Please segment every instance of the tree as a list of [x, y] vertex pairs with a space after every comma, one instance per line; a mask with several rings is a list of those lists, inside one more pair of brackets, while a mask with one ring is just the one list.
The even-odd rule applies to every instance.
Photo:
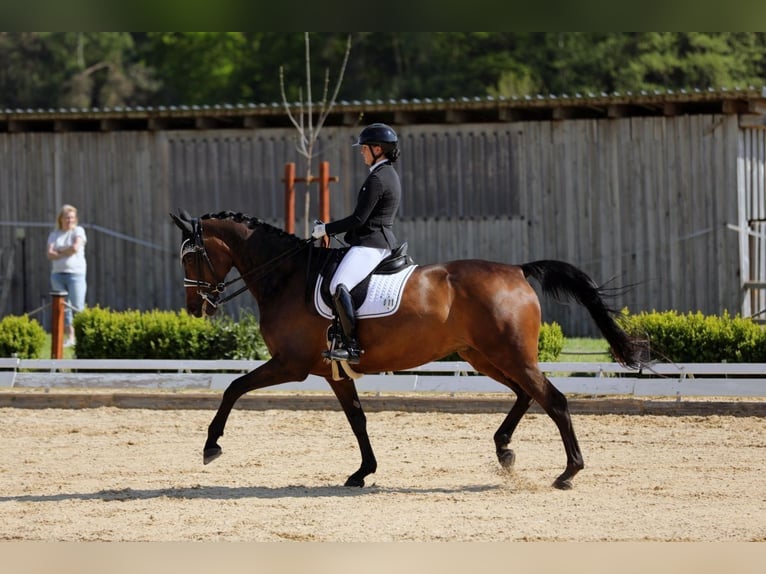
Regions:
[[0, 86], [4, 107], [19, 108], [88, 108], [147, 103], [150, 95], [155, 88], [150, 71], [136, 60], [132, 34], [123, 32], [96, 33], [92, 32], [65, 32], [51, 33], [31, 32], [11, 33], [0, 33]]
[[322, 97], [319, 103], [319, 111], [315, 124], [314, 120], [311, 73], [311, 61], [309, 33], [305, 32], [305, 43], [306, 100], [303, 99], [302, 89], [299, 90], [298, 117], [295, 116], [287, 98], [284, 81], [284, 68], [280, 67], [279, 78], [283, 104], [291, 122], [298, 131], [297, 150], [306, 160], [306, 174], [305, 178], [306, 188], [304, 203], [304, 236], [309, 237], [310, 205], [310, 187], [312, 180], [312, 166], [314, 146], [318, 138], [326, 119], [334, 105], [342, 83], [351, 48], [351, 34], [347, 38], [346, 49], [334, 90], [329, 100], [328, 99], [330, 81], [328, 68], [325, 72]]
[[[337, 95], [342, 100], [384, 100], [542, 94], [608, 93], [629, 91], [759, 86], [766, 83], [766, 32], [645, 32], [623, 33], [585, 32], [362, 32], [354, 34], [354, 54]], [[305, 88], [280, 85], [278, 69], [288, 76], [304, 68], [305, 34], [293, 32], [0, 32], [0, 104], [9, 109], [81, 107], [204, 105], [245, 103], [303, 99]], [[312, 66], [330, 67], [344, 57], [347, 42], [346, 33], [312, 32]], [[313, 88], [321, 91], [318, 80]]]
[[50, 37], [55, 41], [60, 41], [66, 46], [75, 46], [71, 52], [72, 56], [67, 62], [67, 78], [62, 87], [60, 104], [65, 107], [111, 107], [141, 104], [160, 85], [153, 79], [152, 72], [141, 63], [134, 60], [134, 44], [132, 36], [128, 33], [90, 33], [76, 32]]
[[140, 53], [145, 63], [156, 71], [157, 77], [162, 78], [162, 84], [155, 96], [156, 105], [195, 105], [237, 102], [240, 85], [239, 73], [248, 57], [248, 42], [244, 32], [149, 32], [142, 37]]

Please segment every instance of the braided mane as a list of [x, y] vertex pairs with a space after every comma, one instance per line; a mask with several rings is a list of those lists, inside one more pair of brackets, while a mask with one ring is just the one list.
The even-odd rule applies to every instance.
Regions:
[[230, 220], [236, 223], [245, 224], [248, 228], [256, 230], [262, 230], [291, 240], [297, 242], [301, 241], [298, 237], [272, 225], [258, 218], [250, 216], [241, 212], [225, 211], [221, 211], [216, 213], [209, 213], [199, 216], [201, 220], [209, 219]]

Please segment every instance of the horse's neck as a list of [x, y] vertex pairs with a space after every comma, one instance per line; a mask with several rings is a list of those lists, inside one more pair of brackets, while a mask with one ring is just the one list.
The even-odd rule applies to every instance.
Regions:
[[243, 234], [238, 228], [231, 226], [218, 226], [211, 231], [212, 235], [227, 248], [235, 268], [242, 272], [240, 268], [242, 266], [240, 254], [246, 251], [247, 238], [247, 234]]
[[240, 274], [244, 277], [247, 284], [252, 287], [259, 301], [286, 289], [288, 285], [296, 274], [305, 273], [305, 250], [296, 250], [300, 245], [287, 235], [280, 235], [273, 230], [255, 228], [249, 236], [237, 238], [237, 247], [231, 246], [234, 264]]

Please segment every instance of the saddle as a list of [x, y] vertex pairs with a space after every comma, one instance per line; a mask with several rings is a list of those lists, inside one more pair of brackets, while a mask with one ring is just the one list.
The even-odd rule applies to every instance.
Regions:
[[[389, 275], [394, 274], [409, 266], [414, 265], [414, 260], [407, 254], [408, 244], [404, 242], [378, 264], [367, 277], [350, 291], [355, 310], [359, 308], [366, 298], [370, 282], [373, 275]], [[323, 278], [320, 287], [320, 295], [325, 304], [330, 308], [334, 308], [333, 299], [329, 289], [330, 281], [343, 257], [347, 252], [349, 248], [333, 249], [331, 254], [318, 273]]]

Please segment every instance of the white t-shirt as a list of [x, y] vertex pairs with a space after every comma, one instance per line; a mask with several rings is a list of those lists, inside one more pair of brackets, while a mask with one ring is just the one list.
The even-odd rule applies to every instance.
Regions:
[[48, 238], [48, 244], [53, 243], [55, 248], [60, 249], [72, 246], [78, 236], [82, 239], [82, 247], [75, 254], [68, 257], [63, 257], [52, 261], [52, 272], [67, 273], [86, 273], [85, 245], [87, 241], [86, 234], [84, 228], [80, 226], [76, 226], [68, 231], [62, 231], [57, 229], [51, 232]]

